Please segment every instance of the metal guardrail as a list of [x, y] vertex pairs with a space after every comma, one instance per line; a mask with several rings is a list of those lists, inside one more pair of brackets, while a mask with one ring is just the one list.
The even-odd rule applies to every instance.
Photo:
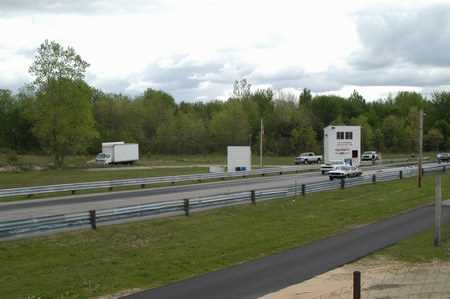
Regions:
[[0, 189], [0, 197], [29, 196], [39, 194], [62, 192], [70, 192], [74, 195], [77, 191], [97, 189], [107, 189], [112, 190], [113, 188], [131, 186], [140, 186], [143, 188], [147, 185], [166, 183], [172, 183], [192, 181], [199, 181], [215, 179], [221, 179], [243, 177], [261, 175], [280, 174], [294, 172], [311, 169], [312, 167], [306, 168], [303, 166], [288, 166], [284, 167], [259, 169], [251, 171], [244, 171], [225, 173], [209, 173], [182, 175], [176, 176], [154, 177], [146, 178], [126, 179], [78, 183], [25, 187], [16, 188]]
[[[305, 196], [310, 193], [341, 189], [366, 184], [371, 184], [379, 182], [397, 180], [408, 177], [415, 176], [417, 172], [417, 168], [407, 168], [397, 171], [383, 172], [376, 174], [363, 176], [354, 178], [319, 182], [307, 184], [295, 185], [285, 188], [254, 190], [242, 192], [194, 198], [190, 199], [160, 202], [115, 208], [88, 212], [23, 219], [0, 222], [0, 238], [4, 238], [41, 231], [50, 231], [64, 228], [86, 226], [90, 225], [95, 230], [98, 223], [103, 223], [136, 217], [160, 215], [160, 214], [183, 213], [188, 216], [192, 210], [202, 209], [244, 203], [251, 203], [255, 204], [257, 201], [298, 196]], [[450, 167], [445, 166], [423, 167], [424, 174], [437, 171], [446, 172]]]

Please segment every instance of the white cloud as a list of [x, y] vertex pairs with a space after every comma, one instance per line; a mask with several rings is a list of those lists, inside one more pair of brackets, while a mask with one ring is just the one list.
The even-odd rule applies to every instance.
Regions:
[[64, 0], [2, 0], [0, 7], [0, 88], [14, 88], [30, 80], [27, 70], [32, 61], [32, 52], [45, 39], [54, 40], [73, 47], [90, 65], [87, 78], [89, 83], [108, 92], [137, 94], [149, 87], [163, 89], [181, 100], [225, 98], [231, 91], [233, 81], [245, 77], [255, 86], [270, 86], [277, 89], [294, 91], [306, 87], [316, 92], [333, 92], [343, 94], [354, 87], [373, 98], [397, 88], [429, 88], [448, 84], [450, 74], [445, 68], [450, 62], [447, 50], [450, 46], [447, 38], [450, 28], [450, 8], [435, 1], [408, 1], [393, 5], [387, 1], [332, 1], [320, 0], [307, 2], [290, 0], [266, 1], [243, 1], [195, 0], [191, 1], [97, 0], [68, 1]]

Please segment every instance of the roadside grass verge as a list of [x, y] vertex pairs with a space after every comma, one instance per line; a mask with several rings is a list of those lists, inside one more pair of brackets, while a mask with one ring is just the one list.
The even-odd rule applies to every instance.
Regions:
[[[0, 262], [2, 269], [0, 280], [0, 294], [6, 298], [85, 298], [114, 293], [120, 290], [155, 287], [265, 256], [314, 241], [351, 228], [376, 221], [431, 202], [433, 197], [433, 177], [427, 176], [424, 180], [424, 187], [418, 191], [415, 179], [365, 185], [343, 190], [309, 194], [305, 198], [272, 200], [250, 205], [235, 206], [195, 213], [188, 217], [183, 216], [99, 227], [97, 231], [83, 230], [21, 240], [0, 242]], [[443, 180], [446, 187], [450, 184], [450, 175], [446, 175]], [[448, 188], [444, 188], [447, 198], [450, 194]]]
[[441, 231], [442, 241], [440, 247], [435, 247], [433, 244], [434, 236], [434, 232], [432, 229], [402, 241], [394, 245], [377, 252], [371, 256], [376, 257], [387, 257], [391, 259], [412, 263], [427, 263], [435, 261], [450, 261], [450, 224], [442, 225]]
[[198, 167], [188, 167], [184, 168], [169, 168], [147, 169], [125, 170], [103, 171], [88, 171], [77, 169], [49, 170], [14, 172], [8, 172], [0, 173], [0, 188], [8, 188], [33, 186], [59, 184], [110, 180], [152, 177], [176, 175], [200, 173], [208, 172], [208, 168]]

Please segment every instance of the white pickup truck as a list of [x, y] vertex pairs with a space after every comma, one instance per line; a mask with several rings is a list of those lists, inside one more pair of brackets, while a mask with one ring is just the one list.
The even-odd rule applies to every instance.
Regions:
[[321, 155], [315, 155], [315, 153], [311, 152], [305, 152], [307, 153], [302, 153], [298, 156], [295, 159], [295, 164], [299, 165], [300, 164], [304, 164], [319, 163], [323, 160]]

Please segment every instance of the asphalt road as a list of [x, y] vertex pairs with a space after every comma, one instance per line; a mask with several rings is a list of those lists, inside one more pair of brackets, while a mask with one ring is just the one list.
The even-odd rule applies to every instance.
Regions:
[[[306, 280], [344, 264], [358, 259], [380, 249], [432, 227], [433, 221], [433, 209], [430, 205], [374, 224], [369, 225], [304, 246], [254, 261], [242, 264], [176, 283], [163, 287], [124, 297], [128, 299], [167, 299], [184, 298], [207, 299], [253, 299]], [[443, 219], [450, 220], [450, 207], [443, 207]]]
[[[322, 176], [318, 171], [309, 173], [249, 178], [188, 185], [145, 189], [128, 191], [124, 191], [79, 195], [50, 198], [19, 201], [14, 202], [0, 203], [0, 219], [5, 220], [19, 219], [88, 211], [93, 209], [97, 210], [164, 201], [176, 200], [228, 193], [255, 190], [287, 187], [296, 184], [305, 184], [328, 180], [328, 176]], [[367, 170], [364, 174], [370, 174], [380, 170]]]

